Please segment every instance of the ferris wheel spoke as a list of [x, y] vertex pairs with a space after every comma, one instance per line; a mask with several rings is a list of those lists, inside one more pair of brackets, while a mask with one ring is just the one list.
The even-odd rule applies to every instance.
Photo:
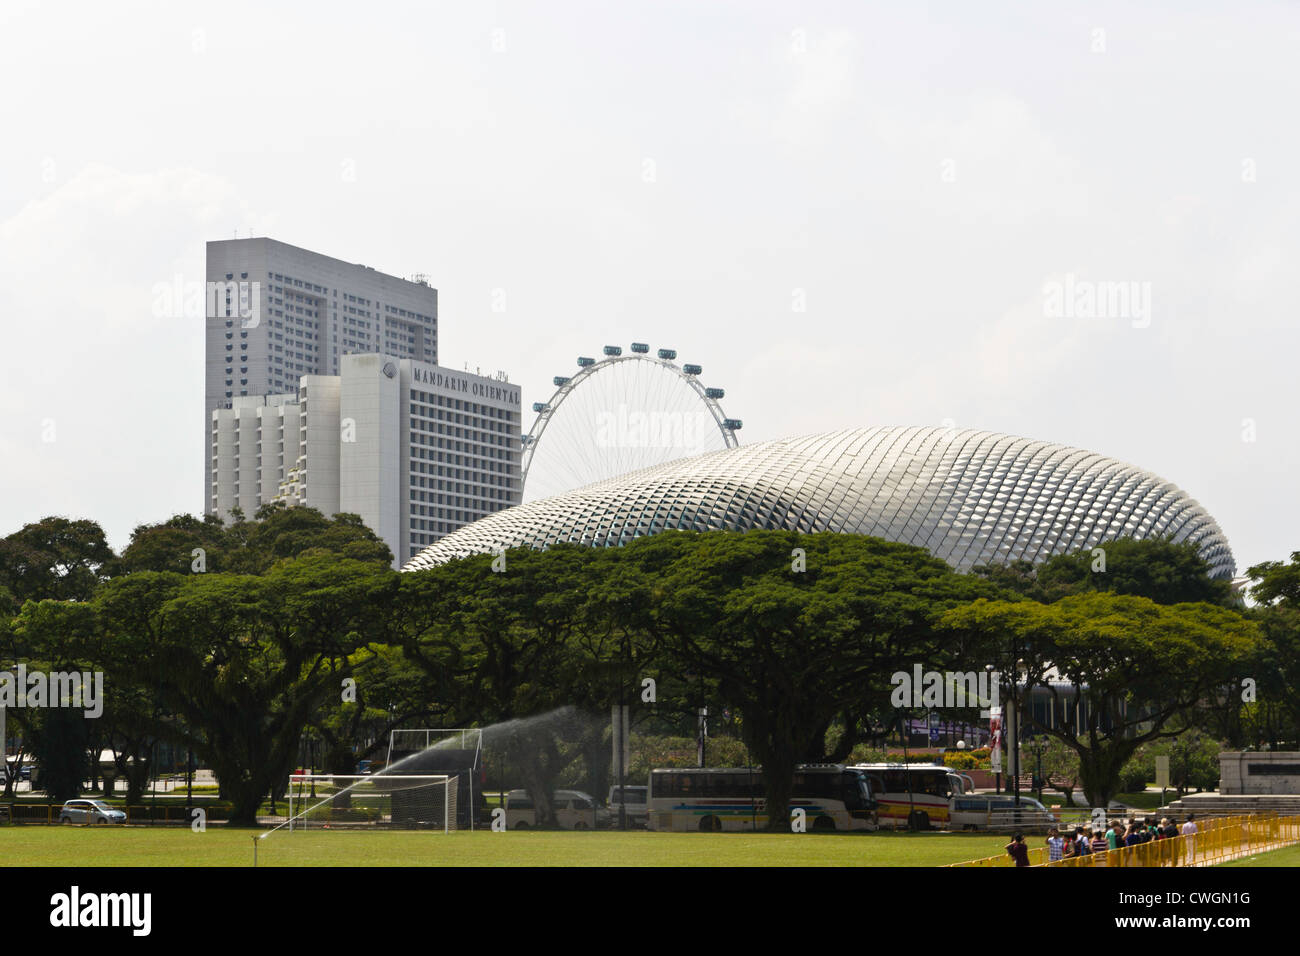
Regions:
[[703, 395], [680, 365], [641, 353], [605, 357], [586, 366], [557, 389], [531, 430], [524, 499], [531, 501], [616, 476], [735, 444], [734, 433], [718, 423], [725, 418], [715, 397]]

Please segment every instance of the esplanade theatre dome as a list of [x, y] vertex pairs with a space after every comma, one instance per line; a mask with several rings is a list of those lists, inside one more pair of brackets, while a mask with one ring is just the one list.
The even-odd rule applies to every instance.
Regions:
[[412, 558], [402, 570], [417, 570], [471, 554], [521, 546], [541, 548], [560, 541], [612, 547], [662, 530], [779, 529], [865, 534], [923, 547], [959, 570], [1023, 559], [1035, 562], [1121, 537], [1166, 537], [1195, 544], [1217, 578], [1231, 578], [1236, 568], [1227, 540], [1212, 517], [1179, 487], [1140, 468], [1086, 450], [979, 430], [921, 426], [888, 426], [839, 431], [758, 443], [672, 461], [495, 513], [455, 531]]

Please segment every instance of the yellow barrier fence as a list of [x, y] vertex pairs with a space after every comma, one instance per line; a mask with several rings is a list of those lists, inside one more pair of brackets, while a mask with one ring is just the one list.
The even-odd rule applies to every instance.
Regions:
[[[1276, 812], [1243, 816], [1208, 818], [1196, 821], [1198, 832], [1173, 838], [1159, 839], [1105, 852], [1086, 854], [1049, 863], [1049, 849], [1045, 845], [1029, 849], [1030, 866], [1075, 867], [1178, 867], [1211, 865], [1255, 852], [1300, 843], [1300, 817], [1280, 817]], [[1016, 865], [1014, 860], [1005, 851], [1002, 855], [953, 864], [957, 867], [1003, 867]]]

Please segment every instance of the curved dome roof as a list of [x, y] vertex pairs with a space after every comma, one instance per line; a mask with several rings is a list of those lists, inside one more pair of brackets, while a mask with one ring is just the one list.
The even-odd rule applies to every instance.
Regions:
[[924, 547], [959, 570], [1023, 559], [1035, 562], [1122, 536], [1163, 536], [1196, 544], [1215, 577], [1231, 577], [1236, 567], [1226, 539], [1210, 514], [1176, 486], [1134, 466], [1084, 450], [985, 431], [922, 426], [886, 426], [825, 433], [747, 445], [669, 462], [498, 512], [459, 529], [414, 556], [402, 570], [415, 570], [473, 554], [520, 546], [542, 548], [559, 541], [611, 547], [660, 530], [771, 529], [859, 533]]

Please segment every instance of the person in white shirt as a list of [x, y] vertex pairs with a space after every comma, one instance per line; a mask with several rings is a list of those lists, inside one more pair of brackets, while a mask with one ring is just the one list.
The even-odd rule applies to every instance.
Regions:
[[1187, 859], [1189, 866], [1194, 860], [1194, 854], [1195, 836], [1198, 831], [1197, 825], [1194, 822], [1194, 814], [1189, 814], [1187, 820], [1181, 828], [1181, 832], [1185, 840]]

